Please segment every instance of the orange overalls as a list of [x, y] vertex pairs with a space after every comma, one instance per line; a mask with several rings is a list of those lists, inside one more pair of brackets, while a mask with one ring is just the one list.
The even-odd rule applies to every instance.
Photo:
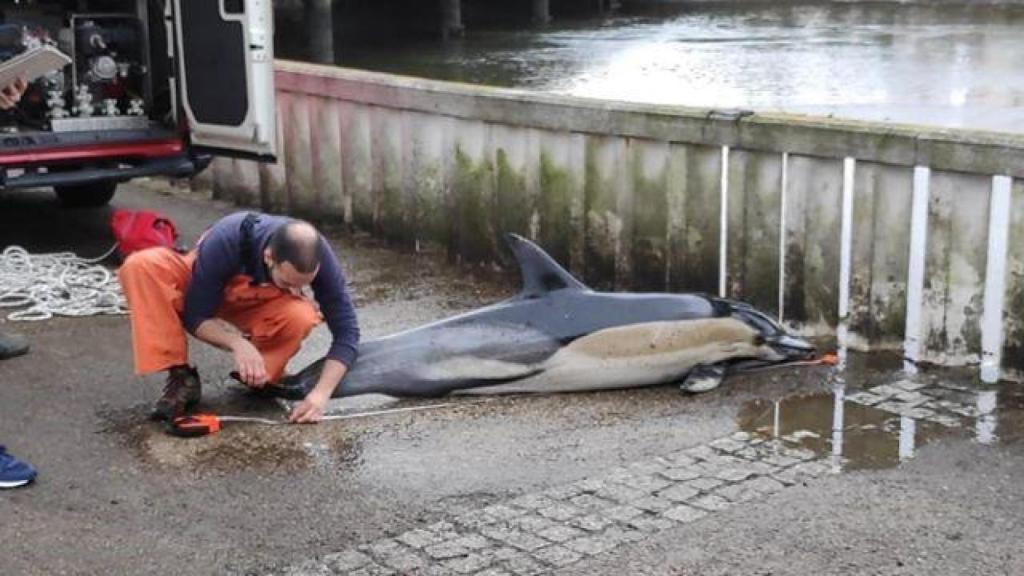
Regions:
[[[132, 253], [117, 272], [129, 306], [135, 369], [140, 376], [188, 363], [187, 336], [181, 317], [184, 310], [185, 292], [190, 280], [196, 255], [194, 251], [184, 255], [167, 248], [152, 248]], [[250, 276], [238, 275], [231, 279], [224, 289], [223, 301], [214, 316], [232, 324], [245, 334], [262, 355], [271, 383], [281, 378], [288, 360], [297, 353], [305, 337], [322, 319], [316, 307], [307, 299], [283, 290], [272, 284], [252, 286]]]

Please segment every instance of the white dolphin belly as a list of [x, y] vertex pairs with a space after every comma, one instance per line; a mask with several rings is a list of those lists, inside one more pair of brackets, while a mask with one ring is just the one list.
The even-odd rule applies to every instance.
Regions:
[[637, 324], [599, 331], [572, 342], [541, 364], [535, 373], [518, 380], [488, 386], [458, 390], [460, 394], [523, 393], [533, 392], [568, 392], [650, 386], [678, 381], [697, 365], [717, 363], [734, 358], [753, 357], [758, 355], [757, 333], [743, 322], [730, 318], [708, 319]]

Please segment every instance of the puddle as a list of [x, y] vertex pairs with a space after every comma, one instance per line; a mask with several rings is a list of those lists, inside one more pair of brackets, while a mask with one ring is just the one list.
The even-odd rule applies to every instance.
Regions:
[[[290, 472], [329, 465], [335, 466], [344, 461], [358, 459], [358, 443], [341, 438], [325, 440], [308, 438], [303, 429], [282, 427], [273, 429], [241, 426], [224, 430], [213, 436], [184, 440], [167, 435], [160, 427], [146, 431], [140, 446], [146, 460], [164, 466], [178, 468], [190, 468], [198, 472], [217, 471], [225, 472], [246, 469], [267, 472]], [[326, 463], [325, 453], [332, 454]]]
[[[326, 420], [317, 426], [266, 425], [258, 423], [224, 421], [218, 433], [196, 438], [180, 438], [169, 434], [164, 424], [149, 420], [149, 407], [141, 405], [131, 409], [114, 411], [101, 411], [97, 414], [103, 423], [99, 431], [113, 435], [145, 464], [163, 468], [190, 469], [197, 474], [252, 470], [268, 473], [304, 470], [337, 471], [361, 466], [363, 442], [370, 441], [385, 428], [398, 429], [410, 427], [422, 414], [430, 414], [433, 419], [466, 419], [478, 416], [493, 399], [401, 400], [380, 396], [333, 401], [327, 412], [327, 417], [341, 417], [341, 421]], [[291, 403], [259, 398], [233, 388], [204, 401], [198, 411], [228, 415], [241, 415], [283, 422]]]
[[878, 469], [893, 467], [913, 455], [915, 449], [935, 439], [951, 435], [953, 431], [935, 423], [920, 423], [910, 418], [893, 414], [871, 407], [841, 401], [842, 407], [837, 406], [839, 395], [826, 393], [788, 398], [778, 401], [755, 401], [744, 406], [739, 415], [740, 429], [767, 438], [786, 438], [799, 440], [799, 444], [812, 450], [820, 456], [832, 457], [843, 470]]
[[833, 374], [832, 391], [749, 402], [740, 409], [737, 419], [741, 430], [767, 438], [780, 438], [802, 445], [830, 462], [834, 471], [891, 468], [911, 458], [923, 446], [943, 438], [969, 438], [980, 444], [1008, 443], [1024, 439], [1024, 385], [1006, 382], [991, 386], [976, 383], [972, 375], [949, 369], [910, 376], [896, 370], [888, 370], [890, 362], [881, 361], [882, 370], [873, 369], [871, 359], [852, 359], [858, 369]]
[[[312, 468], [336, 468], [358, 461], [361, 453], [359, 438], [343, 431], [331, 431], [303, 426], [265, 426], [257, 424], [226, 423], [221, 431], [210, 436], [184, 439], [169, 435], [164, 424], [148, 420], [148, 406], [141, 406], [134, 409], [99, 414], [106, 424], [99, 431], [112, 434], [143, 463], [161, 468], [191, 469], [197, 473], [238, 471], [244, 469], [252, 469], [270, 473], [277, 471], [290, 472]], [[278, 413], [269, 417], [280, 418]]]

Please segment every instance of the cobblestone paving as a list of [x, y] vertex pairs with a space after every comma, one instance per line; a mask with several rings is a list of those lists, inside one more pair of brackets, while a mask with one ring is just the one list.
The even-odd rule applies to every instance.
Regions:
[[[799, 445], [802, 439], [818, 435], [809, 431], [798, 431], [778, 439], [767, 439], [741, 431], [699, 446], [611, 470], [607, 474], [523, 496], [348, 550], [295, 565], [283, 572], [289, 576], [352, 575], [430, 575], [525, 576], [540, 575], [674, 527], [698, 521], [710, 514], [767, 496], [830, 472], [829, 460]], [[881, 409], [890, 413], [952, 427], [962, 426], [961, 418], [978, 416], [978, 408], [966, 402], [966, 389], [942, 385], [927, 387], [909, 379], [847, 395], [845, 400]]]

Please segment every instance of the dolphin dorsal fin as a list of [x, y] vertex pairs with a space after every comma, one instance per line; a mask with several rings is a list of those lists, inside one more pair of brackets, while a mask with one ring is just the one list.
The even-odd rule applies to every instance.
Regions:
[[561, 290], [589, 290], [589, 288], [576, 279], [543, 250], [531, 241], [516, 234], [509, 233], [504, 237], [518, 264], [522, 280], [522, 289], [518, 297], [523, 299], [536, 298], [550, 292]]

